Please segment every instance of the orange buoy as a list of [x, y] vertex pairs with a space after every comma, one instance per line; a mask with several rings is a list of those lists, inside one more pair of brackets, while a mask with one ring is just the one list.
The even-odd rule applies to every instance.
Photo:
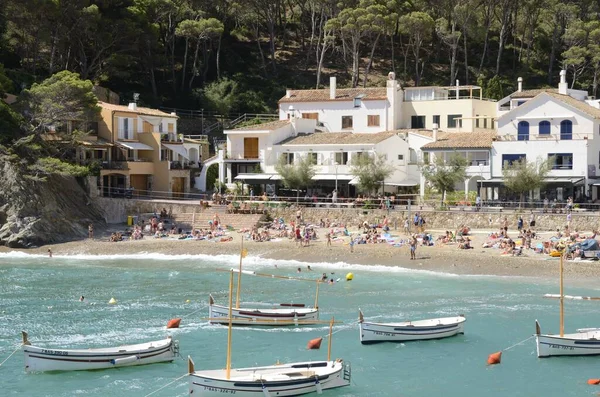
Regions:
[[600, 379], [588, 379], [587, 383], [590, 385], [596, 385], [600, 384]]
[[181, 322], [181, 318], [176, 318], [169, 320], [169, 322], [167, 324], [167, 329], [174, 328], [179, 328], [180, 322]]
[[490, 365], [500, 364], [501, 362], [502, 351], [498, 351], [500, 352], [496, 352], [489, 355], [487, 360], [487, 364]]
[[322, 337], [318, 337], [320, 338], [313, 339], [309, 341], [307, 345], [307, 349], [319, 349], [323, 338]]

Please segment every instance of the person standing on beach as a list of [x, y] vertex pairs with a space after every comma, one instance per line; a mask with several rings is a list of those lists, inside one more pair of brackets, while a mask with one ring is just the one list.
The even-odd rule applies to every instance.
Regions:
[[49, 248], [47, 252], [48, 252], [48, 254], [49, 258], [52, 258], [52, 250]]
[[331, 247], [332, 243], [331, 238], [331, 234], [329, 231], [326, 235], [327, 241], [327, 246], [330, 247]]
[[524, 222], [522, 216], [519, 216], [517, 226], [519, 233], [523, 228], [523, 226]]
[[89, 239], [93, 239], [94, 230], [93, 228], [93, 224], [90, 223], [88, 227], [88, 237]]
[[508, 220], [506, 216], [505, 215], [503, 222], [502, 221], [502, 226], [505, 232], [505, 236], [507, 234], [508, 226]]
[[530, 229], [532, 229], [534, 228], [536, 223], [535, 220], [535, 216], [532, 209], [530, 214], [529, 225]]
[[416, 258], [416, 252], [417, 240], [414, 234], [411, 238], [409, 243], [410, 247], [410, 258], [411, 260], [415, 260]]

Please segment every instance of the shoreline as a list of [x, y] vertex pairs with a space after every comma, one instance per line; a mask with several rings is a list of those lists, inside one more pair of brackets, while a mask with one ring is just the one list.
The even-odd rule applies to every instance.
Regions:
[[[244, 241], [244, 246], [248, 251], [248, 255], [273, 260], [293, 260], [305, 263], [343, 263], [354, 265], [400, 267], [405, 269], [457, 275], [527, 278], [547, 283], [558, 282], [558, 259], [527, 251], [526, 256], [514, 257], [501, 255], [499, 249], [481, 248], [482, 243], [487, 239], [487, 232], [475, 230], [470, 234], [475, 249], [465, 250], [458, 249], [456, 245], [437, 245], [429, 247], [418, 246], [416, 261], [409, 260], [408, 246], [396, 247], [385, 243], [356, 245], [351, 253], [347, 239], [334, 240], [332, 247], [327, 247], [324, 238], [313, 241], [309, 247], [297, 247], [295, 242], [287, 239], [276, 241], [262, 242]], [[49, 248], [55, 256], [72, 255], [147, 255], [150, 259], [152, 254], [173, 255], [239, 255], [241, 234], [236, 232], [229, 233], [233, 240], [228, 242], [218, 242], [187, 240], [146, 238], [134, 241], [108, 242], [109, 231], [105, 231], [101, 237], [93, 239], [85, 239], [27, 249], [13, 249], [0, 246], [0, 253], [17, 252], [46, 256]], [[600, 275], [600, 262], [588, 261], [565, 261], [564, 266], [566, 284], [589, 287], [596, 287], [595, 278]], [[391, 234], [402, 238], [396, 231]], [[436, 236], [438, 232], [432, 231], [432, 235]]]

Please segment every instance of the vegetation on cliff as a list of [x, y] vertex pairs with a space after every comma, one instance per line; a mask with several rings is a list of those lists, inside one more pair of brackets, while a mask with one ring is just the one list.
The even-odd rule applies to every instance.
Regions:
[[[59, 71], [68, 69], [129, 99], [138, 91], [144, 104], [212, 109], [221, 112], [260, 112], [272, 108], [286, 87], [314, 87], [326, 83], [325, 75], [337, 74], [339, 86], [378, 85], [387, 73], [393, 70], [406, 85], [453, 85], [458, 78], [462, 84], [484, 85], [484, 96], [497, 98], [515, 86], [517, 75], [524, 78], [526, 87], [555, 86], [559, 68], [567, 68], [572, 87], [586, 90], [596, 96], [600, 69], [600, 40], [599, 3], [591, 0], [190, 0], [106, 0], [101, 2], [86, 0], [20, 0], [3, 2], [0, 6], [0, 57], [13, 84], [7, 91], [17, 93]], [[211, 101], [212, 90], [224, 87], [210, 84], [226, 78], [235, 83], [237, 95], [245, 95], [244, 101]]]

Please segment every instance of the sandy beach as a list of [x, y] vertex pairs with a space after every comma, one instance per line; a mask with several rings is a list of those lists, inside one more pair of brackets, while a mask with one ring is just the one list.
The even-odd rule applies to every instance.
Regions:
[[[482, 248], [482, 244], [487, 241], [488, 231], [482, 230], [473, 230], [470, 235], [474, 249], [466, 250], [458, 248], [457, 244], [428, 246], [419, 246], [417, 250], [417, 260], [409, 260], [409, 249], [407, 245], [396, 247], [389, 244], [362, 244], [354, 246], [354, 252], [350, 251], [348, 239], [334, 240], [331, 247], [326, 247], [326, 240], [322, 235], [308, 247], [297, 246], [294, 241], [286, 239], [264, 242], [244, 241], [250, 255], [279, 260], [294, 260], [312, 263], [325, 262], [370, 265], [399, 266], [405, 268], [464, 275], [488, 275], [522, 277], [536, 277], [547, 281], [556, 280], [558, 276], [558, 259], [528, 251], [523, 256], [515, 257], [501, 254], [501, 249]], [[73, 255], [77, 254], [98, 255], [152, 254], [157, 253], [172, 255], [192, 254], [219, 255], [225, 254], [238, 255], [242, 233], [234, 232], [228, 233], [234, 240], [226, 242], [218, 242], [146, 237], [142, 240], [114, 242], [107, 241], [113, 230], [98, 231], [94, 239], [87, 239], [23, 250], [15, 250], [31, 254], [47, 255], [48, 249], [52, 250], [53, 255]], [[600, 275], [600, 261], [565, 261], [565, 278], [578, 284], [591, 285], [591, 280]], [[399, 231], [390, 231], [393, 238], [407, 238]], [[428, 231], [435, 237], [444, 231]], [[12, 250], [5, 247], [0, 247], [0, 252], [7, 252]], [[539, 242], [551, 235], [541, 234]], [[513, 231], [515, 239], [517, 233]]]

